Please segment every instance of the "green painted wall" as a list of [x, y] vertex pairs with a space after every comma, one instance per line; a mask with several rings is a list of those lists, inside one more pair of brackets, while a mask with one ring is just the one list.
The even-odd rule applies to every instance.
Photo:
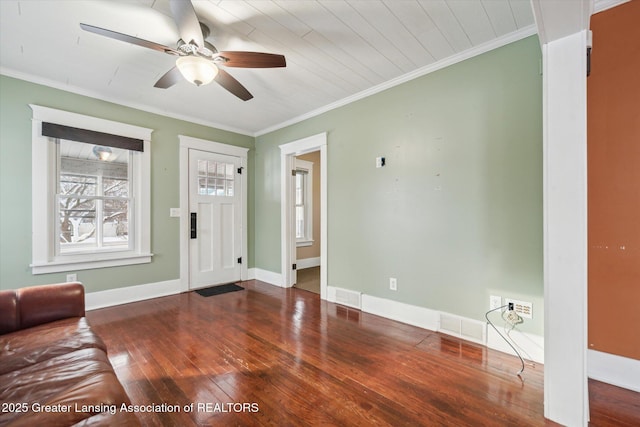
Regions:
[[[526, 322], [520, 330], [543, 335], [542, 129], [542, 78], [539, 72], [541, 57], [538, 39], [534, 36], [476, 57], [316, 117], [256, 138], [256, 207], [255, 264], [258, 268], [280, 273], [280, 155], [278, 145], [323, 132], [328, 132], [328, 285], [360, 291], [367, 294], [482, 320], [492, 294], [534, 302], [534, 319]], [[387, 167], [375, 169], [376, 156], [386, 156]], [[388, 290], [389, 276], [398, 278], [398, 291]]]
[[179, 134], [249, 148], [249, 266], [253, 267], [254, 251], [253, 232], [254, 211], [253, 203], [254, 195], [254, 138], [138, 110], [0, 75], [0, 289], [10, 289], [29, 285], [65, 281], [66, 273], [32, 275], [29, 267], [31, 256], [31, 122], [32, 111], [27, 104], [35, 104], [131, 124], [153, 129], [151, 147], [151, 250], [155, 255], [152, 263], [125, 267], [115, 267], [104, 270], [83, 270], [77, 272], [79, 280], [83, 282], [89, 292], [141, 284], [152, 283], [179, 278], [179, 218], [169, 218], [169, 208], [179, 206]]
[[[31, 258], [31, 111], [27, 104], [32, 103], [156, 129], [152, 138], [152, 250], [155, 255], [152, 264], [77, 272], [89, 292], [179, 278], [178, 219], [168, 217], [168, 209], [179, 205], [178, 170], [178, 133], [249, 148], [249, 266], [280, 273], [280, 156], [278, 145], [321, 132], [328, 132], [329, 284], [381, 297], [482, 320], [491, 293], [534, 302], [534, 319], [525, 323], [520, 330], [543, 334], [542, 204], [542, 139], [540, 53], [537, 37], [530, 37], [292, 126], [255, 138], [156, 115], [0, 75], [0, 289], [65, 280], [65, 273], [32, 276], [28, 266]], [[398, 277], [398, 292], [388, 291], [388, 278]], [[386, 156], [387, 167], [375, 169], [375, 156]]]

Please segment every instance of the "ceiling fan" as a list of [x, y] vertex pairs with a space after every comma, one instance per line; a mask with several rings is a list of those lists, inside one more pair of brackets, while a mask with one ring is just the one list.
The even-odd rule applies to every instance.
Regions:
[[180, 38], [175, 49], [164, 45], [106, 29], [82, 23], [80, 25], [83, 30], [158, 51], [177, 56], [176, 65], [166, 73], [155, 83], [154, 87], [166, 89], [179, 82], [182, 77], [198, 86], [207, 84], [214, 80], [228, 91], [244, 101], [250, 100], [254, 96], [238, 81], [218, 66], [246, 68], [263, 68], [286, 67], [286, 61], [284, 55], [257, 52], [235, 51], [226, 51], [220, 52], [210, 43], [205, 40], [210, 33], [207, 26], [199, 22], [191, 1], [187, 0], [170, 0], [170, 8], [178, 29]]

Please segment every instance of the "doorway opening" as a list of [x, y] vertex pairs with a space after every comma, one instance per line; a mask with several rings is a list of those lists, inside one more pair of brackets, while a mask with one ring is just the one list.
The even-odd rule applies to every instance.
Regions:
[[182, 291], [186, 291], [241, 280], [248, 279], [247, 264], [247, 186], [246, 173], [248, 149], [180, 135], [180, 277]]
[[[302, 272], [302, 278], [313, 271], [303, 271], [312, 268], [317, 268], [319, 275], [319, 292], [322, 300], [327, 298], [327, 170], [326, 132], [280, 146], [281, 152], [281, 211], [282, 283], [284, 287], [293, 287], [298, 280], [298, 272]], [[313, 192], [309, 185], [313, 186], [313, 175], [316, 175], [318, 200], [315, 204], [319, 211], [314, 222], [319, 223], [315, 234], [310, 221], [302, 212], [311, 204], [311, 210], [305, 210], [311, 214], [314, 204], [313, 199], [299, 197], [306, 187], [308, 194]], [[317, 240], [316, 256], [309, 256]], [[307, 252], [303, 249], [298, 254], [298, 248], [309, 248]]]
[[320, 150], [294, 157], [295, 172], [294, 183], [294, 194], [296, 254], [296, 280], [295, 287], [318, 294], [320, 294], [320, 267], [321, 263], [320, 252], [321, 243], [320, 224], [321, 200], [320, 202], [321, 184], [320, 176], [321, 164]]

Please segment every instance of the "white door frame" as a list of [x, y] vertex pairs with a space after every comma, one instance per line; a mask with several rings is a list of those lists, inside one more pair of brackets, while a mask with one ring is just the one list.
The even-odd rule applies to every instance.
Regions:
[[295, 237], [292, 231], [295, 218], [293, 218], [291, 207], [294, 202], [292, 198], [292, 185], [291, 172], [294, 168], [294, 157], [319, 150], [321, 161], [320, 168], [321, 191], [320, 198], [320, 250], [321, 254], [320, 271], [320, 295], [323, 300], [327, 300], [327, 256], [328, 240], [327, 217], [327, 133], [322, 133], [279, 146], [281, 153], [281, 256], [282, 287], [293, 287], [293, 276], [291, 267], [295, 259]]
[[248, 221], [247, 210], [247, 158], [249, 149], [182, 135], [178, 135], [179, 139], [179, 166], [180, 204], [180, 274], [181, 292], [190, 291], [189, 232], [190, 228], [189, 219], [189, 149], [195, 149], [201, 151], [238, 157], [243, 171], [241, 182], [241, 208], [242, 212], [241, 229], [242, 234], [241, 239], [242, 253], [241, 280], [248, 280], [248, 254], [247, 225]]

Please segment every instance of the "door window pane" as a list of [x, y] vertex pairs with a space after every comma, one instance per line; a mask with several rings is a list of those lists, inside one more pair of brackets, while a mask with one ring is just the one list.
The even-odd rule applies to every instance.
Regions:
[[231, 163], [227, 163], [202, 160], [198, 160], [198, 194], [212, 196], [225, 196], [234, 197], [234, 165]]

